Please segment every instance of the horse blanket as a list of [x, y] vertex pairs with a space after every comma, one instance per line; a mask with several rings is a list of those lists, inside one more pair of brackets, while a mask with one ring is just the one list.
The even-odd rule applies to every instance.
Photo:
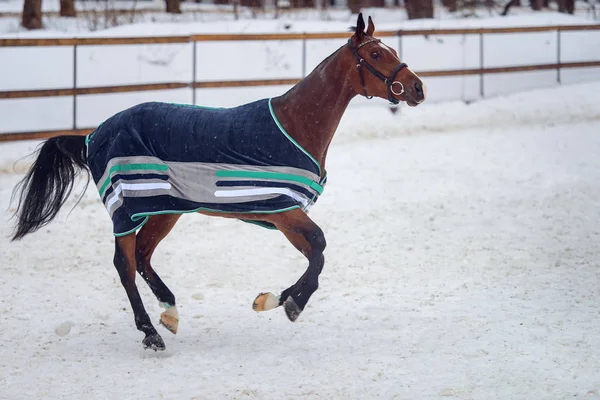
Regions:
[[230, 213], [275, 213], [300, 208], [306, 212], [323, 191], [326, 179], [326, 173], [321, 180], [321, 168], [318, 162], [297, 143], [282, 127], [274, 114], [270, 99], [264, 99], [232, 108], [213, 108], [156, 102], [142, 103], [118, 113], [107, 120], [86, 138], [88, 163], [102, 201], [112, 219], [114, 236], [126, 235], [139, 229], [151, 215], [170, 213], [184, 213], [202, 210]]

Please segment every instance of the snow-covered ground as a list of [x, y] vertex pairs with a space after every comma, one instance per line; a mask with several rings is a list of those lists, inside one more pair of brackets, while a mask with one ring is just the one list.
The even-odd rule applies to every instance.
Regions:
[[[329, 152], [327, 189], [310, 214], [324, 229], [328, 242], [321, 286], [295, 325], [279, 309], [256, 315], [250, 305], [258, 291], [281, 291], [303, 274], [307, 263], [280, 234], [236, 221], [192, 215], [183, 217], [155, 254], [156, 269], [176, 295], [182, 323], [176, 337], [162, 331], [168, 349], [161, 354], [142, 350], [142, 334], [135, 329], [131, 309], [112, 263], [113, 243], [110, 220], [92, 187], [77, 206], [72, 198], [54, 223], [18, 243], [9, 242], [12, 188], [24, 174], [37, 141], [0, 144], [0, 239], [0, 319], [0, 399], [372, 399], [600, 399], [600, 127], [600, 69], [563, 71], [563, 86], [557, 86], [555, 71], [489, 76], [484, 82], [486, 93], [497, 97], [479, 100], [478, 77], [426, 79], [432, 100], [416, 108], [403, 107], [393, 116], [383, 100], [356, 99], [344, 117]], [[153, 20], [103, 31], [91, 33], [83, 20], [48, 19], [47, 30], [23, 33], [15, 19], [0, 18], [1, 37], [125, 36], [231, 32], [304, 32], [343, 31], [356, 20], [343, 9], [311, 15], [291, 14], [280, 18], [233, 21], [226, 14], [202, 12]], [[177, 80], [190, 81], [191, 57], [188, 45], [121, 47], [79, 48], [78, 85], [91, 86]], [[210, 48], [209, 42], [199, 53], [199, 81], [234, 75], [222, 65], [244, 66], [245, 78], [299, 76], [300, 43], [269, 43]], [[0, 90], [68, 87], [72, 82], [72, 48], [0, 49]], [[572, 17], [550, 12], [532, 14], [516, 8], [510, 18], [486, 17], [463, 19], [447, 15], [435, 20], [406, 21], [399, 10], [370, 10], [378, 29], [507, 26], [594, 23], [584, 12]], [[466, 37], [405, 38], [401, 49], [406, 62], [417, 70], [477, 67], [478, 42]], [[0, 132], [70, 127], [72, 99], [67, 98], [0, 100]], [[557, 38], [550, 32], [486, 38], [486, 66], [517, 65], [554, 62]], [[190, 102], [189, 90], [78, 97], [78, 126], [93, 126], [121, 108], [146, 100]], [[562, 61], [594, 61], [600, 53], [600, 31], [563, 34]], [[226, 106], [282, 93], [285, 87], [198, 91], [198, 104]], [[318, 41], [307, 45], [308, 70], [341, 44], [336, 41]], [[137, 279], [148, 311], [155, 322], [161, 311], [147, 286]], [[240, 57], [212, 65], [204, 54]], [[16, 1], [0, 2], [0, 12], [19, 10]], [[59, 1], [43, 1], [44, 7], [53, 11]]]
[[[1, 399], [402, 399], [600, 399], [600, 110], [598, 106], [600, 82], [515, 94], [470, 104], [442, 103], [391, 114], [383, 108], [352, 108], [342, 121], [328, 158], [329, 185], [310, 215], [324, 228], [328, 243], [320, 288], [296, 323], [290, 323], [280, 309], [256, 315], [250, 305], [258, 291], [279, 291], [297, 280], [307, 263], [280, 234], [241, 222], [193, 215], [184, 216], [158, 249], [154, 265], [177, 297], [182, 321], [176, 337], [163, 330], [167, 350], [161, 354], [142, 350], [127, 298], [111, 263], [113, 246], [110, 221], [92, 187], [69, 215], [75, 201], [70, 201], [54, 223], [20, 242], [9, 243], [9, 213], [1, 214], [0, 385]], [[29, 162], [23, 158], [38, 142], [0, 144], [0, 207], [7, 211], [10, 192]], [[147, 286], [137, 279], [148, 311], [155, 321], [161, 311]]]

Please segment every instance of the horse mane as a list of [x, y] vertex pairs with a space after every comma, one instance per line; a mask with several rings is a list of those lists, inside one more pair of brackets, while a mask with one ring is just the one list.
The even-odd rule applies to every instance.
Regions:
[[[356, 32], [357, 28], [357, 26], [350, 26], [349, 28], [348, 26], [348, 31], [351, 32]], [[366, 32], [364, 32], [365, 34], [366, 36]]]

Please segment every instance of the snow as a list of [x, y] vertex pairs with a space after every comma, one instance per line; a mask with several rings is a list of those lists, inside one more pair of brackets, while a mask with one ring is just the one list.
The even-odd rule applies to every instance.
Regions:
[[[279, 233], [231, 220], [186, 214], [158, 248], [152, 264], [177, 297], [180, 325], [175, 337], [158, 326], [168, 348], [162, 354], [143, 350], [127, 298], [112, 263], [114, 246], [109, 218], [92, 186], [77, 206], [73, 195], [53, 223], [19, 242], [11, 242], [10, 194], [32, 160], [28, 155], [40, 141], [0, 143], [0, 225], [1, 284], [0, 309], [0, 399], [319, 399], [600, 399], [600, 246], [600, 135], [600, 80], [597, 69], [563, 71], [558, 86], [555, 71], [486, 77], [484, 85], [488, 98], [479, 98], [479, 76], [446, 81], [425, 78], [431, 99], [417, 108], [402, 107], [392, 115], [384, 100], [356, 99], [341, 122], [329, 152], [327, 188], [309, 214], [322, 227], [329, 242], [319, 288], [296, 323], [290, 323], [281, 308], [258, 314], [250, 308], [259, 291], [278, 292], [295, 282], [306, 269], [306, 261]], [[188, 45], [127, 47], [119, 56], [126, 60], [127, 71], [111, 65], [103, 48], [81, 48], [80, 83], [109, 84], [120, 79], [190, 79]], [[0, 90], [70, 85], [69, 48], [51, 48], [42, 54], [21, 49], [23, 59], [1, 53]], [[1, 132], [70, 126], [71, 98], [0, 100]], [[477, 42], [456, 36], [403, 42], [404, 58], [414, 70], [475, 66]], [[65, 36], [166, 34], [284, 30], [284, 21], [242, 21], [135, 25], [97, 33], [62, 31]], [[375, 15], [378, 30], [405, 26], [480, 26], [590, 23], [585, 18], [546, 13], [510, 17], [399, 22], [386, 10]], [[148, 99], [178, 102], [191, 101], [189, 90], [79, 97], [78, 124], [90, 127], [126, 106]], [[497, 65], [551, 62], [556, 47], [552, 34], [512, 38], [485, 57]], [[257, 50], [247, 43], [230, 48], [243, 58], [236, 65], [270, 76], [298, 67], [296, 47], [288, 52], [276, 41]], [[282, 87], [198, 91], [200, 104], [231, 105], [285, 91]], [[582, 44], [561, 49], [565, 60], [593, 60], [599, 53], [599, 32], [563, 37]], [[341, 31], [351, 20], [291, 21], [290, 31]], [[315, 64], [340, 43], [336, 40], [308, 46], [308, 65]], [[157, 321], [162, 310], [141, 278], [137, 283], [152, 321]], [[5, 33], [2, 37], [58, 36], [55, 30], [32, 33]], [[202, 71], [231, 73], [211, 64]], [[31, 65], [29, 56], [45, 60]], [[0, 11], [16, 2], [0, 3]], [[81, 180], [74, 192], [84, 190]]]
[[[158, 249], [153, 264], [177, 297], [181, 323], [177, 336], [161, 331], [168, 347], [164, 353], [143, 351], [125, 293], [111, 264], [113, 247], [110, 220], [91, 187], [77, 208], [71, 198], [55, 222], [20, 242], [9, 243], [9, 216], [3, 213], [0, 231], [3, 263], [1, 309], [0, 385], [2, 398], [52, 398], [279, 399], [283, 398], [514, 399], [600, 399], [599, 245], [600, 114], [597, 105], [600, 82], [514, 94], [472, 104], [442, 103], [426, 108], [404, 108], [396, 115], [358, 107], [345, 114], [328, 157], [329, 185], [310, 215], [324, 229], [329, 243], [320, 288], [296, 323], [288, 322], [281, 308], [257, 315], [250, 306], [259, 291], [280, 291], [301, 276], [307, 263], [279, 233], [236, 221], [192, 215], [184, 216]], [[0, 148], [0, 207], [8, 210], [10, 193], [29, 161], [23, 158], [38, 142], [3, 143]], [[137, 280], [149, 314], [156, 322], [161, 310], [146, 285]]]

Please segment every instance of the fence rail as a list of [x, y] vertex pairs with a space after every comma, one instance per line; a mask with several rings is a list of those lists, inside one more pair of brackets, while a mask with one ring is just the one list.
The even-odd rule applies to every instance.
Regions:
[[63, 135], [86, 135], [92, 132], [96, 128], [83, 128], [79, 129], [52, 130], [42, 131], [19, 132], [11, 133], [0, 133], [0, 143], [4, 142], [26, 140], [30, 140], [45, 139], [56, 136]]
[[[211, 88], [222, 88], [281, 85], [293, 85], [299, 82], [300, 78], [292, 78], [288, 79], [274, 79], [227, 81], [213, 81], [186, 83], [182, 82], [176, 82], [111, 86], [53, 89], [5, 91], [0, 91], [0, 99], [36, 98], [66, 96], [75, 96], [105, 94], [148, 91], [164, 90], [188, 88], [192, 89]], [[600, 61], [591, 61], [587, 62], [577, 62], [516, 66], [451, 70], [416, 71], [420, 77], [445, 77], [503, 73], [522, 72], [541, 70], [551, 70], [575, 68], [600, 67]]]
[[[324, 32], [326, 33], [254, 34], [201, 34], [181, 36], [84, 38], [0, 39], [0, 47], [36, 47], [73, 46], [73, 71], [75, 76], [77, 67], [77, 59], [76, 55], [78, 46], [128, 45], [193, 43], [193, 77], [191, 82], [165, 82], [159, 83], [93, 87], [76, 87], [76, 75], [73, 80], [73, 87], [67, 88], [0, 91], [0, 99], [13, 99], [73, 96], [73, 130], [63, 130], [5, 133], [0, 133], [0, 142], [15, 140], [38, 139], [64, 134], [88, 134], [93, 128], [78, 128], [76, 118], [76, 97], [88, 95], [179, 89], [186, 88], [193, 89], [193, 102], [195, 103], [195, 89], [285, 85], [294, 85], [302, 78], [211, 81], [196, 81], [196, 42], [215, 41], [241, 41], [302, 40], [302, 62], [304, 67], [306, 58], [306, 41], [321, 39], [347, 39], [351, 32]], [[529, 33], [556, 31], [559, 37], [558, 46], [560, 46], [560, 32], [587, 31], [600, 31], [600, 24], [595, 25], [563, 25], [519, 27], [433, 29], [378, 31], [377, 37], [399, 37], [400, 42], [403, 36], [458, 35], [480, 35], [480, 67], [467, 69], [417, 71], [421, 77], [444, 77], [478, 75], [481, 77], [481, 92], [483, 96], [483, 76], [487, 74], [507, 73], [546, 70], [555, 70], [560, 83], [560, 69], [600, 67], [600, 60], [577, 62], [560, 62], [560, 48], [557, 48], [558, 59], [556, 63], [485, 68], [483, 62], [483, 34]]]

